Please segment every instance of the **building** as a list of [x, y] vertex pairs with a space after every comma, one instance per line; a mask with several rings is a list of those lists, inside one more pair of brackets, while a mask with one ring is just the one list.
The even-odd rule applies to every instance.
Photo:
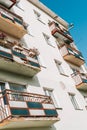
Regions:
[[77, 48], [71, 35], [69, 32], [69, 24], [64, 20], [49, 9], [38, 0], [0, 0], [0, 130], [16, 130], [14, 129], [28, 130], [32, 129], [33, 130], [78, 130], [87, 129], [86, 120], [87, 122], [87, 72], [85, 66], [85, 62], [83, 57], [81, 53]]

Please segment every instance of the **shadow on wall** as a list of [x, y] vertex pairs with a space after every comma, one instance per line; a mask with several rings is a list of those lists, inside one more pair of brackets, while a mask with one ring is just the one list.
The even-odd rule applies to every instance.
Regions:
[[29, 79], [29, 85], [36, 86], [36, 87], [40, 87], [40, 84], [37, 76], [34, 76], [34, 77], [30, 79], [29, 77], [28, 81]]
[[35, 76], [32, 78], [26, 76], [20, 75], [19, 75], [12, 73], [6, 71], [0, 70], [0, 80], [3, 81], [7, 82], [5, 81], [18, 84], [27, 85], [28, 84], [33, 86], [40, 87], [40, 84], [37, 76]]

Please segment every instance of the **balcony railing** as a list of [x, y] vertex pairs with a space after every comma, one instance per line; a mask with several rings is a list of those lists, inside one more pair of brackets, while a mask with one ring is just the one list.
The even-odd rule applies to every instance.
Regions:
[[77, 72], [76, 72], [72, 74], [72, 78], [74, 79], [77, 89], [83, 90], [87, 90], [87, 75], [83, 73]]
[[0, 40], [0, 69], [3, 70], [8, 71], [13, 73], [27, 76], [32, 77], [40, 71], [41, 71], [39, 62], [38, 61], [37, 55], [35, 51], [37, 50], [33, 49], [29, 49], [29, 50], [25, 48], [21, 47], [18, 46], [13, 44], [14, 43], [10, 43], [4, 40]]
[[58, 38], [62, 40], [67, 43], [69, 43], [73, 42], [73, 40], [70, 34], [67, 30], [61, 28], [60, 25], [54, 22], [50, 22], [52, 23], [49, 23], [50, 31], [51, 29], [51, 34], [56, 38]]
[[17, 0], [0, 0], [0, 4], [9, 9], [12, 7], [16, 4]]
[[78, 66], [80, 66], [84, 64], [85, 62], [83, 57], [81, 53], [82, 52], [80, 52], [74, 48], [68, 45], [63, 44], [65, 45], [61, 46], [60, 51], [64, 59], [69, 62]]
[[24, 36], [27, 32], [26, 28], [25, 30], [26, 26], [25, 28], [26, 24], [22, 21], [24, 20], [19, 16], [6, 9], [0, 5], [0, 30], [1, 30], [6, 33], [17, 38], [20, 38]]
[[2, 125], [2, 127], [5, 123], [6, 120], [6, 128], [8, 128], [12, 127], [12, 128], [16, 127], [20, 128], [27, 127], [42, 127], [49, 126], [53, 124], [59, 120], [57, 112], [52, 100], [51, 97], [43, 95], [36, 94], [24, 92], [22, 92], [11, 90], [5, 90], [0, 93], [0, 98], [1, 108], [5, 108], [4, 109], [0, 109], [0, 121]]

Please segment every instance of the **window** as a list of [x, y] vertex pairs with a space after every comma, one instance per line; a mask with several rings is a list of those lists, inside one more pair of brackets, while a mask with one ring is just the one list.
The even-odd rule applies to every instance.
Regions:
[[[33, 35], [32, 28], [28, 23], [27, 26], [27, 34], [30, 36], [35, 37]], [[29, 30], [28, 28], [29, 26]]]
[[24, 11], [23, 7], [20, 6], [20, 0], [17, 0], [16, 4], [15, 4], [17, 8], [18, 8], [23, 11]]
[[41, 16], [42, 15], [38, 12], [34, 10], [34, 14], [35, 14], [37, 21], [38, 19], [41, 23], [45, 24], [42, 19]]
[[75, 94], [69, 93], [69, 96], [71, 101], [73, 105], [76, 110], [80, 109], [75, 97]]
[[50, 37], [47, 35], [43, 33], [45, 39], [48, 44], [50, 44]]
[[48, 19], [48, 25], [53, 21]]
[[58, 100], [56, 102], [56, 100], [53, 93], [53, 89], [48, 88], [44, 88], [45, 95], [50, 96], [52, 99], [55, 107], [59, 109], [61, 109], [60, 104], [58, 102], [57, 104]]
[[53, 46], [51, 47], [55, 47], [53, 42], [51, 40], [50, 36], [46, 35], [48, 34], [43, 33], [43, 35], [47, 44]]
[[84, 96], [85, 102], [86, 104], [85, 107], [87, 111], [87, 96]]
[[65, 73], [62, 66], [62, 62], [61, 62], [57, 60], [55, 60], [56, 65], [59, 71], [59, 73], [65, 75]]
[[73, 73], [70, 75], [74, 76], [77, 75], [79, 71], [73, 68], [71, 68], [71, 69]]
[[71, 75], [72, 77], [75, 76], [80, 73], [81, 69], [77, 67], [75, 67], [71, 65], [69, 65], [71, 69]]
[[35, 15], [38, 20], [42, 20], [40, 18], [41, 14], [38, 12], [34, 10]]
[[0, 96], [5, 94], [5, 91], [3, 90], [7, 89], [5, 87], [5, 83], [0, 82], [0, 90], [2, 93], [1, 92]]
[[13, 90], [17, 91], [22, 92], [26, 91], [26, 87], [25, 86], [12, 83], [10, 83], [10, 89]]
[[84, 96], [84, 98], [87, 105], [87, 96]]
[[5, 83], [0, 82], [0, 90], [3, 91], [5, 90]]
[[25, 86], [16, 84], [10, 83], [10, 90], [14, 90], [13, 91], [11, 94], [13, 95], [11, 95], [14, 100], [24, 100], [23, 96], [19, 93], [22, 92], [26, 92], [26, 87]]
[[24, 22], [23, 25], [26, 30], [28, 29], [29, 25], [28, 23]]
[[38, 55], [37, 57], [38, 59], [38, 63], [39, 61], [40, 66], [46, 68], [46, 65], [41, 55]]
[[6, 88], [5, 83], [0, 82], [0, 90], [2, 93], [1, 92], [0, 96], [3, 96], [3, 100], [5, 105], [7, 105], [7, 99], [5, 95], [6, 93], [6, 91], [4, 91]]

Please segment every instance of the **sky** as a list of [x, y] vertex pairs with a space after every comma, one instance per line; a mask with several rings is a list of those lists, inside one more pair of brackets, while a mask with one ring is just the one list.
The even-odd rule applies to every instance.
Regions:
[[61, 17], [69, 23], [69, 24], [72, 23], [74, 24], [74, 26], [70, 31], [75, 43], [80, 51], [81, 51], [86, 61], [86, 65], [87, 63], [87, 38], [86, 40], [87, 32], [87, 0], [39, 0], [52, 10], [59, 16]]

